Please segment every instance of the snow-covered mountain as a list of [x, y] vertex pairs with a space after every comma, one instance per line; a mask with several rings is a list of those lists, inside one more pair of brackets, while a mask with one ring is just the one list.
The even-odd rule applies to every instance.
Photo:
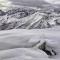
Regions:
[[[52, 8], [54, 9], [50, 8], [40, 8], [34, 7], [20, 6], [21, 7], [17, 6], [18, 7], [14, 6], [16, 7], [11, 7], [5, 11], [0, 10], [0, 30], [4, 30], [5, 31], [0, 31], [0, 60], [60, 60], [60, 45], [59, 47], [60, 43], [60, 26], [56, 26], [59, 25], [60, 25], [60, 13], [59, 9], [57, 12], [56, 9]], [[54, 28], [51, 28], [52, 27]], [[11, 29], [13, 30], [10, 30]], [[33, 30], [30, 30], [31, 29]]]
[[49, 9], [45, 8], [47, 9], [43, 8], [45, 9], [37, 8], [29, 7], [25, 7], [25, 9], [22, 5], [22, 7], [15, 7], [4, 12], [5, 11], [0, 10], [0, 30], [14, 29], [19, 29], [17, 28], [22, 29], [36, 29], [49, 28], [56, 25], [60, 25], [60, 12], [59, 14], [57, 10], [57, 12], [53, 9]]

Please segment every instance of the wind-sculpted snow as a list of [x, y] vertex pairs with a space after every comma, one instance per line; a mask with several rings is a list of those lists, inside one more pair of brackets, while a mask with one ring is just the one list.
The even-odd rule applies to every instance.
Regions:
[[52, 60], [50, 59], [55, 60], [59, 60], [60, 58], [60, 45], [59, 47], [60, 43], [60, 27], [58, 26], [56, 26], [56, 27], [48, 29], [44, 29], [30, 30], [20, 29], [16, 29], [4, 31], [0, 31], [0, 60], [21, 60], [19, 59], [24, 60], [41, 60], [39, 59], [43, 60], [45, 59], [46, 60]]

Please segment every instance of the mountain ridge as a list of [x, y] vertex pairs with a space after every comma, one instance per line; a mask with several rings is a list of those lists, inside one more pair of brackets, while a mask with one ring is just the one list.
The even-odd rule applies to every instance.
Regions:
[[55, 12], [54, 9], [44, 9], [38, 8], [34, 9], [32, 6], [31, 8], [29, 7], [23, 8], [26, 6], [24, 6], [20, 8], [19, 7], [17, 8], [12, 8], [12, 9], [5, 12], [4, 11], [5, 15], [0, 16], [1, 17], [0, 22], [0, 30], [5, 30], [9, 29], [7, 30], [12, 29], [39, 29], [48, 28], [52, 27], [56, 25], [60, 25], [60, 20], [59, 22], [60, 17], [60, 13], [58, 14], [57, 12], [59, 11]]

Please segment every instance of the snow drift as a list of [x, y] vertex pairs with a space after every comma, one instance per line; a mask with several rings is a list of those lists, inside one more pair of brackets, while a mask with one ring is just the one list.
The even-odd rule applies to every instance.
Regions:
[[[28, 30], [22, 29], [24, 30], [16, 29], [4, 31], [0, 31], [0, 59], [3, 60], [14, 60], [15, 59], [20, 60], [18, 59], [25, 60], [27, 59], [30, 60], [28, 59], [32, 60], [37, 59], [35, 60], [39, 59], [37, 60], [43, 59], [41, 60], [47, 59], [47, 60], [51, 59], [58, 60], [60, 59], [60, 45], [59, 47], [60, 43], [60, 31], [58, 30], [60, 30], [59, 26], [57, 27], [52, 28], [48, 29], [43, 30], [45, 29], [38, 30], [40, 29], [34, 30]], [[51, 54], [51, 56], [46, 52], [47, 51], [49, 51]], [[46, 42], [45, 46], [46, 44], [46, 47], [43, 46], [44, 44], [44, 42]], [[45, 51], [42, 49], [42, 47], [45, 48]], [[56, 54], [54, 54], [55, 51]]]

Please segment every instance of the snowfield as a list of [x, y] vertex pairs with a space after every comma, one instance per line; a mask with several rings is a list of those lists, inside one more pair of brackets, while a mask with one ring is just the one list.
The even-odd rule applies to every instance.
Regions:
[[[9, 1], [7, 0], [8, 1], [1, 0], [0, 3], [0, 60], [60, 60], [60, 8], [59, 8], [60, 6], [51, 4], [46, 2], [43, 0], [35, 0], [37, 1], [33, 0], [34, 1], [30, 0], [12, 0], [14, 1], [10, 0]], [[11, 1], [13, 2], [10, 2]]]
[[[0, 60], [60, 60], [60, 45], [59, 47], [60, 43], [60, 26], [55, 26], [54, 28], [44, 29], [34, 29], [30, 30], [22, 29], [14, 29], [10, 30], [0, 31]], [[46, 41], [46, 45], [45, 43], [46, 47], [44, 48], [47, 50], [43, 50], [44, 46], [43, 46]], [[49, 52], [47, 51], [50, 51], [51, 55], [48, 55]], [[56, 54], [54, 54], [55, 51]]]

